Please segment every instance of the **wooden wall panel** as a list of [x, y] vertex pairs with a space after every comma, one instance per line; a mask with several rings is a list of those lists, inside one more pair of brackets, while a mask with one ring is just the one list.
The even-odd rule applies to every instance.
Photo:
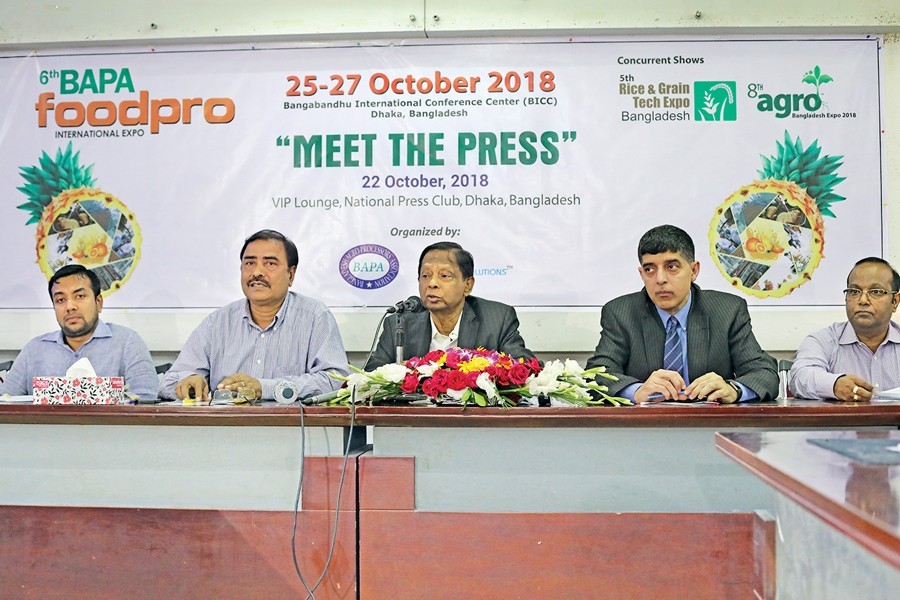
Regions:
[[359, 510], [415, 510], [415, 457], [375, 457], [370, 454], [361, 456], [359, 460], [360, 479]]
[[760, 600], [776, 600], [776, 519], [766, 511], [755, 511], [753, 519], [753, 534], [755, 559], [754, 568], [754, 597]]
[[[0, 506], [0, 598], [122, 599], [183, 599], [216, 598], [266, 599], [303, 597], [302, 587], [294, 571], [290, 547], [292, 512], [173, 510]], [[316, 595], [320, 600], [355, 598], [355, 547], [356, 525], [353, 513], [342, 513], [335, 554], [327, 580]], [[302, 512], [298, 525], [298, 555], [305, 578], [314, 580], [322, 570], [335, 514], [329, 511]]]
[[569, 598], [744, 599], [753, 597], [754, 565], [751, 513], [700, 514], [646, 513], [440, 513], [396, 511], [360, 511], [360, 587], [362, 599], [463, 598], [503, 599], [507, 598], [548, 599]]

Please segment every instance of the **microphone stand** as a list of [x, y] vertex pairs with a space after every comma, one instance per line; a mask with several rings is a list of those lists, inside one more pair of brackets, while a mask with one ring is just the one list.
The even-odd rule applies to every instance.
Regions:
[[403, 312], [399, 312], [395, 331], [396, 347], [396, 353], [395, 357], [397, 363], [402, 363], [404, 360], [403, 356], [404, 354], [404, 335]]

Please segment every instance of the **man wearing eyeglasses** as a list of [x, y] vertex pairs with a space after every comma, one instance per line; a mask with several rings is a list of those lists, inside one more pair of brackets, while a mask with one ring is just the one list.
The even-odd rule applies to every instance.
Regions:
[[900, 275], [883, 258], [869, 257], [858, 261], [850, 272], [844, 292], [847, 321], [835, 323], [806, 337], [800, 345], [790, 376], [790, 384], [795, 396], [812, 399], [836, 399], [852, 402], [868, 401], [880, 390], [892, 389], [900, 385], [900, 327], [890, 319], [900, 302]]

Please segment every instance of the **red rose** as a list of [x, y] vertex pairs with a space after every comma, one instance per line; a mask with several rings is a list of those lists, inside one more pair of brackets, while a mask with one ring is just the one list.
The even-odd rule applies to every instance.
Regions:
[[438, 369], [432, 376], [430, 380], [437, 390], [441, 393], [445, 393], [448, 387], [448, 381], [450, 372], [444, 369]]
[[542, 370], [540, 363], [537, 358], [532, 358], [525, 362], [526, 364], [534, 374], [539, 374]]
[[466, 376], [466, 387], [473, 388], [477, 387], [477, 379], [480, 374], [481, 373], [473, 371], [465, 374]]
[[451, 369], [458, 369], [460, 362], [460, 357], [455, 353], [448, 353], [445, 362], [445, 366]]
[[467, 386], [467, 381], [466, 374], [456, 370], [450, 371], [448, 379], [447, 388], [455, 390], [464, 390]]
[[444, 351], [440, 350], [433, 350], [428, 353], [423, 357], [423, 361], [427, 364], [429, 363], [436, 362], [444, 355]]
[[510, 382], [507, 369], [496, 366], [491, 366], [485, 369], [493, 382], [500, 386], [509, 386]]
[[405, 394], [409, 394], [415, 392], [418, 387], [418, 377], [415, 373], [410, 373], [406, 375], [406, 376], [401, 385], [401, 391]]
[[436, 386], [432, 378], [430, 378], [425, 380], [422, 384], [422, 392], [428, 396], [432, 398], [436, 398], [442, 393]]
[[523, 385], [531, 373], [530, 369], [524, 363], [515, 363], [510, 367], [508, 376], [511, 382], [516, 385]]

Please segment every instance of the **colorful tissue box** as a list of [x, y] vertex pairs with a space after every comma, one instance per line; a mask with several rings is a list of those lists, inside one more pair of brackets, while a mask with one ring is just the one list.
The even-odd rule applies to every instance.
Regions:
[[116, 404], [124, 399], [124, 377], [33, 377], [33, 404]]

